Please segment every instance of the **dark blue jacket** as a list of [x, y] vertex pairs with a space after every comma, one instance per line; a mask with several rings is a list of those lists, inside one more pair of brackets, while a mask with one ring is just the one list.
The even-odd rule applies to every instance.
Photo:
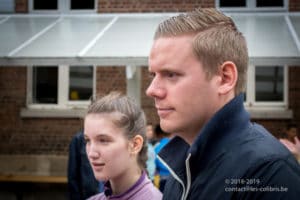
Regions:
[[[170, 173], [167, 168], [166, 169], [165, 164], [164, 166], [156, 156], [155, 162], [157, 175], [158, 173], [162, 179], [162, 177], [166, 177], [170, 175]], [[158, 154], [160, 151], [170, 140], [169, 138], [164, 138], [160, 139], [158, 143], [155, 145], [154, 149], [156, 154]]]
[[84, 136], [82, 132], [78, 132], [72, 139], [69, 148], [68, 174], [68, 191], [70, 200], [84, 200], [91, 196], [92, 196], [100, 192], [100, 187], [99, 183], [95, 178], [91, 167], [87, 157], [84, 140]]
[[266, 130], [261, 126], [250, 122], [249, 114], [245, 110], [243, 104], [243, 95], [239, 95], [217, 112], [207, 124], [203, 127], [194, 143], [190, 147], [181, 137], [176, 137], [169, 142], [162, 150], [159, 154], [160, 159], [168, 166], [172, 176], [167, 182], [165, 187], [163, 199], [168, 200], [176, 200], [183, 199], [198, 200], [203, 199], [207, 200], [222, 199], [273, 199], [300, 199], [300, 169], [299, 165], [291, 153]]

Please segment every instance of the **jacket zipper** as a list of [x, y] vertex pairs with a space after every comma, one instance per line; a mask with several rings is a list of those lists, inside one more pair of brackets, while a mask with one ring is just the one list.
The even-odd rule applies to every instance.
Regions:
[[170, 168], [168, 164], [164, 162], [165, 161], [161, 159], [160, 156], [157, 156], [158, 160], [159, 158], [160, 162], [162, 162], [172, 175], [181, 185], [183, 189], [182, 196], [181, 195], [181, 200], [186, 200], [190, 189], [191, 184], [191, 180], [190, 165], [189, 161], [191, 156], [190, 152], [185, 162], [186, 168], [187, 184], [187, 188], [185, 188], [184, 182], [178, 177], [174, 171]]
[[160, 156], [157, 156], [157, 157], [160, 161], [161, 162], [162, 162], [172, 175], [175, 179], [176, 180], [179, 182], [183, 189], [183, 194], [182, 192], [181, 200], [184, 200], [185, 192], [186, 188], [185, 190], [185, 186], [183, 182], [172, 169], [173, 168], [170, 168], [168, 164], [163, 161], [165, 160], [162, 160]]
[[186, 171], [187, 181], [187, 185], [186, 192], [184, 196], [183, 200], [186, 200], [190, 189], [191, 183], [191, 177], [190, 166], [190, 162], [189, 162], [191, 155], [191, 153], [189, 153], [187, 158], [185, 162], [186, 166]]

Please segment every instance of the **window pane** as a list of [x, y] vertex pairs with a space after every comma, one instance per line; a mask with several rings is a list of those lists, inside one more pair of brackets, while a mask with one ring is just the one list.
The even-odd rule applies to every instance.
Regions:
[[257, 0], [256, 2], [256, 6], [259, 7], [283, 7], [284, 2], [283, 1], [285, 0]]
[[71, 9], [94, 9], [95, 4], [94, 0], [71, 0]]
[[33, 99], [33, 103], [57, 103], [58, 85], [58, 68], [55, 66], [50, 66], [48, 67], [34, 67], [33, 70], [33, 84], [32, 89]]
[[58, 0], [32, 0], [34, 1], [33, 4], [33, 9], [36, 10], [57, 10], [58, 8]]
[[284, 78], [283, 71], [283, 67], [279, 66], [271, 66], [269, 67], [256, 67], [255, 78], [256, 90], [255, 95], [256, 93], [256, 101], [269, 101], [274, 102], [283, 101], [284, 97], [283, 86], [283, 76]]
[[246, 0], [220, 0], [220, 7], [245, 7], [246, 5]]
[[69, 77], [70, 75], [69, 81], [70, 79], [69, 86], [69, 100], [89, 100], [91, 97], [93, 93], [93, 67], [91, 66], [72, 66], [74, 67], [70, 67], [70, 72]]

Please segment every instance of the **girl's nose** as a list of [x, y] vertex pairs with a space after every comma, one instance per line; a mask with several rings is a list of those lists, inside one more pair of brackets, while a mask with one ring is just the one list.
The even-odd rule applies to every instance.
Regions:
[[92, 145], [87, 146], [86, 151], [88, 157], [92, 159], [98, 158], [100, 155], [100, 154], [97, 148], [95, 148], [95, 146], [91, 144]]

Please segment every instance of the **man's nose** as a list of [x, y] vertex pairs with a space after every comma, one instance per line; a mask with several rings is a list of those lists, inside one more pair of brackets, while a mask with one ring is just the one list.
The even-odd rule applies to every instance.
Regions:
[[150, 84], [146, 90], [146, 95], [150, 97], [153, 97], [154, 93], [153, 79]]
[[146, 90], [146, 95], [150, 97], [157, 98], [162, 98], [165, 93], [165, 90], [163, 89], [161, 81], [157, 78], [155, 77], [151, 82], [147, 89]]

